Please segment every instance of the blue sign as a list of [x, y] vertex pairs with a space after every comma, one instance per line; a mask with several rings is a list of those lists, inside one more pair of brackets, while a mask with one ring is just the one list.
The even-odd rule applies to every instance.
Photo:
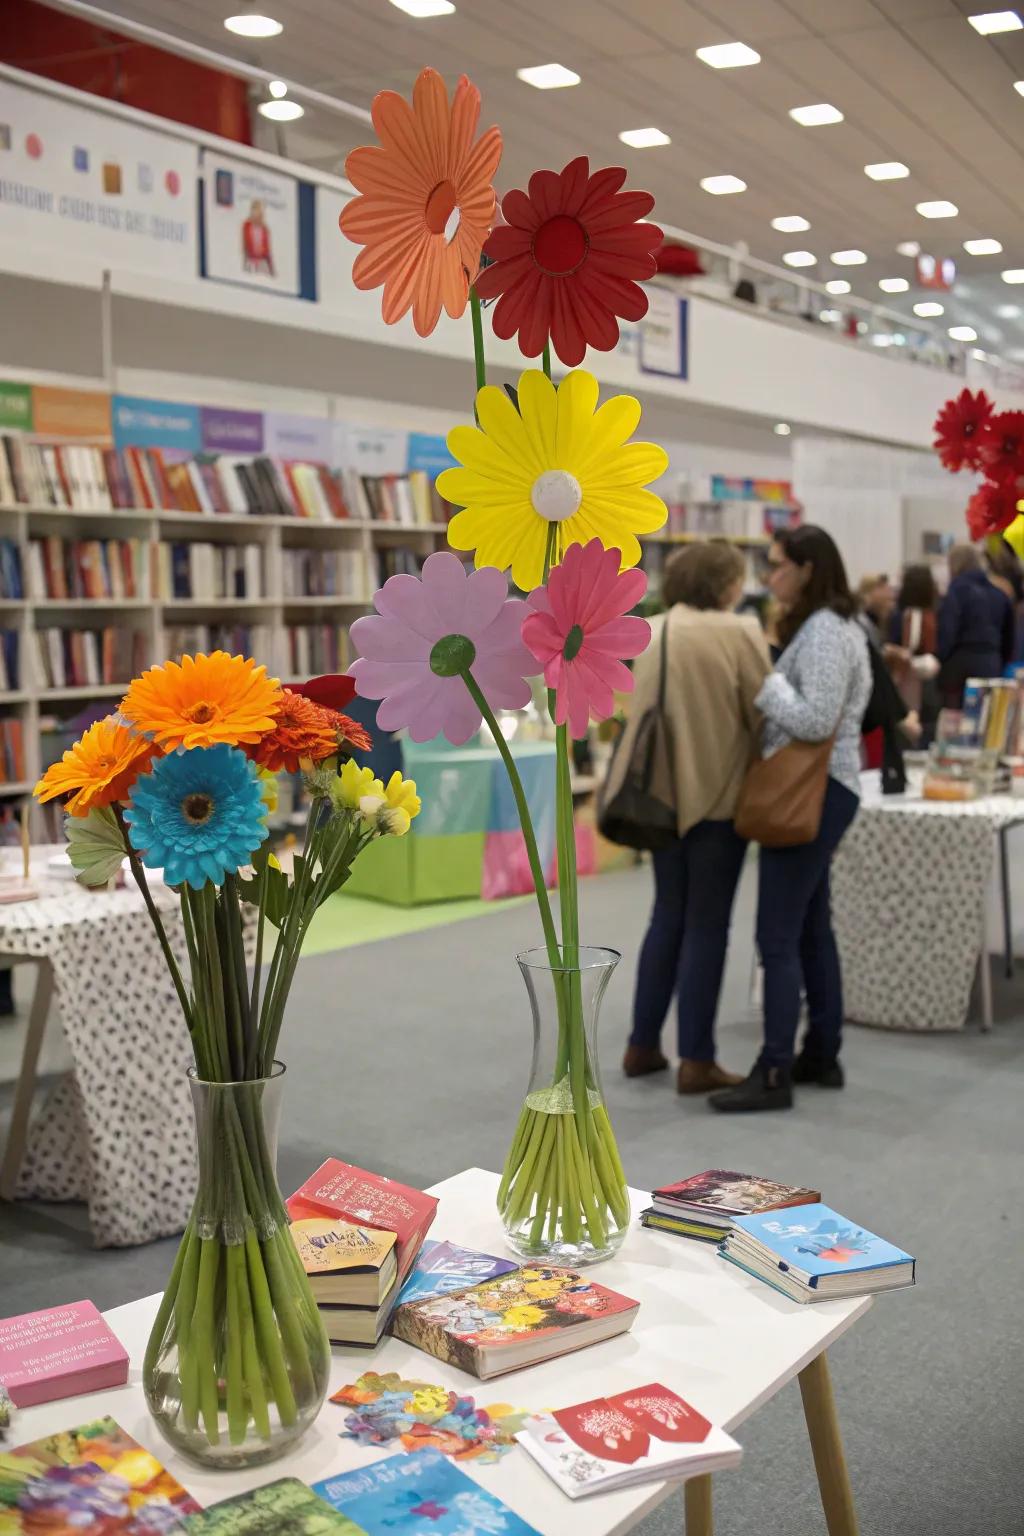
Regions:
[[408, 436], [407, 457], [407, 471], [420, 470], [426, 471], [432, 480], [445, 469], [455, 466], [458, 462], [449, 451], [443, 436], [411, 432]]
[[191, 454], [201, 451], [200, 413], [198, 406], [144, 398], [114, 395], [112, 399], [113, 444], [119, 449], [131, 446], [173, 448]]

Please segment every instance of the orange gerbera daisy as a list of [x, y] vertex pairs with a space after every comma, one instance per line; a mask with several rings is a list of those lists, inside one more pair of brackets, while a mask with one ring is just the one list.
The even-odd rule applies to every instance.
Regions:
[[147, 771], [157, 750], [153, 743], [137, 735], [110, 717], [93, 724], [73, 746], [63, 754], [61, 761], [52, 765], [34, 787], [34, 793], [42, 803], [71, 792], [66, 808], [73, 815], [84, 818], [93, 807], [103, 807], [124, 799], [140, 774]]
[[208, 655], [183, 656], [180, 664], [170, 661], [148, 670], [132, 682], [120, 707], [121, 715], [168, 750], [254, 743], [272, 728], [282, 705], [282, 691], [277, 680], [268, 677], [265, 666], [218, 650]]
[[478, 271], [482, 244], [490, 229], [496, 201], [492, 181], [502, 153], [501, 130], [492, 126], [474, 143], [480, 110], [480, 91], [461, 75], [450, 104], [444, 81], [434, 69], [425, 68], [414, 83], [412, 105], [394, 91], [381, 91], [372, 102], [372, 119], [380, 144], [356, 148], [346, 158], [346, 174], [361, 194], [346, 205], [339, 218], [340, 229], [352, 241], [364, 246], [353, 265], [353, 281], [363, 291], [383, 285], [382, 316], [391, 325], [412, 309], [414, 327], [421, 337], [432, 333], [443, 307], [453, 319], [464, 314], [470, 285]]

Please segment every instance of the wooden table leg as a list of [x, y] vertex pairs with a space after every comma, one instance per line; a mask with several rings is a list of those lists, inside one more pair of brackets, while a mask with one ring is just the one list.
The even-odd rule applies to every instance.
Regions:
[[829, 1536], [858, 1536], [858, 1525], [839, 1428], [826, 1354], [824, 1350], [798, 1374], [805, 1415]]
[[52, 1000], [54, 981], [53, 965], [47, 957], [38, 960], [36, 984], [25, 1036], [21, 1066], [14, 1098], [12, 1112], [0, 1173], [0, 1198], [13, 1201], [25, 1148], [39, 1056]]
[[712, 1495], [712, 1480], [711, 1473], [691, 1478], [684, 1484], [685, 1518], [685, 1536], [713, 1536]]

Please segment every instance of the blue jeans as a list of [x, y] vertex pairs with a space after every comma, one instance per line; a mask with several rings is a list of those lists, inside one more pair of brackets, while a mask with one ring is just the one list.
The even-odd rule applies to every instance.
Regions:
[[812, 1061], [828, 1066], [837, 1058], [841, 1044], [843, 1009], [840, 963], [831, 922], [830, 895], [830, 867], [832, 856], [856, 814], [860, 803], [854, 793], [830, 776], [827, 785], [820, 830], [813, 843], [791, 848], [762, 848], [760, 855], [757, 942], [764, 971], [764, 1043], [760, 1060], [763, 1066], [788, 1067], [793, 1059], [803, 988], [808, 1005], [808, 1028], [802, 1052]]
[[735, 832], [732, 821], [704, 820], [669, 848], [653, 854], [655, 902], [639, 959], [630, 1043], [656, 1049], [674, 991], [677, 999], [679, 1055], [686, 1059], [711, 1062], [715, 1059], [714, 1028], [729, 933], [731, 911], [747, 845]]

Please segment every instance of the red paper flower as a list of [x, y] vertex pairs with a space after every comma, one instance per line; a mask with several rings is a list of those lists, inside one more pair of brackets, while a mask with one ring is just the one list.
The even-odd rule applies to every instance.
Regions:
[[975, 394], [965, 387], [958, 396], [947, 402], [939, 413], [934, 424], [935, 438], [934, 447], [943, 466], [953, 472], [966, 468], [977, 470], [980, 466], [980, 452], [994, 409], [993, 403], [983, 390]]
[[289, 691], [311, 700], [315, 703], [334, 710], [339, 710], [355, 697], [356, 689], [354, 679], [346, 674], [324, 674], [312, 678], [305, 683], [289, 683]]
[[1001, 532], [1016, 518], [1019, 493], [1014, 483], [999, 484], [987, 482], [970, 498], [966, 513], [968, 529], [972, 541], [978, 541], [990, 534]]
[[1024, 473], [1024, 411], [1004, 411], [991, 417], [981, 440], [978, 452], [980, 464], [990, 478], [1003, 482], [1016, 482]]
[[616, 316], [635, 322], [646, 314], [649, 299], [638, 285], [656, 271], [655, 251], [664, 239], [658, 226], [640, 221], [655, 206], [652, 195], [638, 191], [620, 192], [627, 171], [613, 166], [590, 174], [588, 158], [579, 156], [559, 173], [543, 169], [530, 177], [528, 193], [515, 189], [504, 196], [501, 209], [506, 223], [492, 231], [483, 250], [492, 263], [475, 280], [480, 298], [498, 300], [493, 317], [494, 334], [508, 340], [518, 332], [520, 350], [528, 357], [538, 356], [549, 339], [560, 360], [572, 368], [582, 361], [587, 345], [605, 352], [615, 347], [620, 333]]

